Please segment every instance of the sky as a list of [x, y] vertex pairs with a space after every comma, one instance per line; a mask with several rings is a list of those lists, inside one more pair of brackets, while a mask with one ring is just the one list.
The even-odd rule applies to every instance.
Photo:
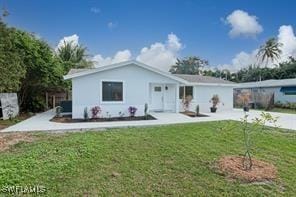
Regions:
[[28, 1], [20, 0], [0, 0], [0, 6], [6, 8], [10, 14], [5, 20], [8, 24], [36, 34], [40, 38], [45, 40], [55, 49], [63, 45], [63, 40], [86, 46], [91, 58], [97, 66], [105, 65], [131, 59], [135, 59], [161, 69], [166, 70], [179, 58], [195, 55], [208, 60], [211, 67], [215, 67], [236, 70], [255, 62], [257, 50], [268, 38], [275, 37], [283, 44], [281, 61], [286, 60], [288, 56], [296, 56], [296, 38], [294, 32], [296, 25], [296, 1], [290, 0], [207, 0], [200, 1], [196, 0], [96, 0], [32, 0]]

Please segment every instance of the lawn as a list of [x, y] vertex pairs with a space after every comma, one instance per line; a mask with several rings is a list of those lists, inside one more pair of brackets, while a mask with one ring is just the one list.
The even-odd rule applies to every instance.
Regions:
[[0, 130], [8, 127], [15, 124], [20, 122], [30, 117], [32, 115], [26, 114], [22, 114], [10, 120], [8, 119], [9, 120], [4, 120], [0, 119]]
[[251, 109], [249, 110], [254, 110], [268, 112], [272, 112], [285, 113], [292, 114], [296, 114], [296, 110], [291, 109], [277, 108], [273, 108], [269, 110], [268, 111], [264, 109]]
[[243, 137], [240, 129], [240, 123], [234, 122], [236, 130], [219, 130], [230, 122], [207, 122], [209, 123], [187, 124], [157, 127], [114, 129], [98, 132], [51, 134], [37, 133], [32, 135], [36, 139], [32, 142], [23, 142], [0, 154], [0, 186], [11, 185], [42, 185], [46, 187], [48, 196], [81, 196], [108, 195], [135, 196], [168, 195], [231, 196], [243, 195], [248, 196], [274, 196], [278, 195], [291, 196], [296, 193], [296, 133], [276, 132], [272, 130], [262, 132], [254, 131], [252, 135], [255, 148], [253, 151], [255, 158], [270, 162], [278, 168], [278, 178], [275, 182], [266, 184], [248, 184], [226, 179], [225, 177], [215, 172], [213, 167], [216, 160], [225, 155], [238, 155], [243, 153]]
[[285, 113], [296, 114], [296, 110], [294, 109], [295, 110], [291, 109], [278, 108], [274, 108], [269, 111], [271, 112], [276, 112]]

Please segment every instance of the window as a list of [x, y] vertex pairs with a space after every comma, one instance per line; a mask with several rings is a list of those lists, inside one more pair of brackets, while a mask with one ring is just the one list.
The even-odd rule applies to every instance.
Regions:
[[289, 87], [281, 87], [280, 92], [283, 92], [284, 95], [296, 95], [296, 86], [291, 86]]
[[161, 92], [161, 87], [160, 86], [156, 86], [155, 88], [154, 86], [154, 91], [157, 92]]
[[192, 96], [193, 98], [193, 86], [180, 86], [179, 91], [179, 99], [182, 99], [186, 97], [187, 96]]
[[123, 101], [123, 83], [121, 82], [111, 82], [105, 81], [103, 82], [102, 83], [102, 101]]

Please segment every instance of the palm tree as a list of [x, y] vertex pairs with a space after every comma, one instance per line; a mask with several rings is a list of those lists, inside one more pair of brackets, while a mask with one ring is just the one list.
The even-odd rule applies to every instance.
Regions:
[[265, 44], [261, 45], [259, 50], [257, 54], [257, 57], [260, 61], [262, 64], [265, 60], [265, 68], [268, 64], [269, 60], [270, 60], [273, 62], [279, 59], [282, 52], [281, 48], [283, 44], [279, 42], [278, 41], [276, 38], [271, 38], [267, 40]]
[[64, 40], [64, 44], [62, 47], [58, 48], [57, 55], [59, 58], [61, 60], [66, 63], [67, 67], [66, 71], [72, 68], [89, 68], [93, 67], [93, 62], [87, 59], [87, 55], [86, 52], [87, 52], [86, 48], [79, 45], [74, 45], [73, 42], [65, 42]]
[[[261, 45], [259, 50], [257, 54], [257, 58], [260, 62], [261, 63], [265, 62], [265, 67], [267, 67], [270, 59], [272, 63], [277, 60], [280, 59], [280, 56], [282, 52], [281, 48], [283, 44], [279, 42], [278, 41], [276, 38], [270, 38], [264, 43], [266, 44]], [[260, 74], [260, 82], [261, 80], [261, 72]]]

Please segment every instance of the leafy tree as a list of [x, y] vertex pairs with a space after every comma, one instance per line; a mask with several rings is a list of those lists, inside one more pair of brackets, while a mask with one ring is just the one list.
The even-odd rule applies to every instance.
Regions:
[[20, 104], [23, 110], [30, 111], [39, 111], [44, 109], [45, 103], [45, 92], [53, 90], [63, 89], [63, 68], [59, 61], [55, 57], [53, 52], [49, 45], [44, 41], [40, 40], [36, 38], [32, 35], [22, 31], [16, 29], [15, 33], [17, 37], [18, 45], [19, 55], [24, 63], [24, 66], [26, 70], [26, 74], [25, 78], [21, 82], [21, 88], [19, 92], [19, 96]]
[[72, 68], [89, 68], [93, 67], [93, 62], [89, 60], [87, 60], [86, 48], [79, 45], [72, 44], [74, 43], [72, 42], [65, 42], [64, 40], [64, 44], [62, 47], [58, 48], [57, 55], [57, 56], [61, 61], [64, 64], [65, 68], [64, 68], [66, 73]]
[[1, 69], [0, 76], [0, 92], [15, 92], [19, 90], [21, 85], [21, 81], [25, 76], [26, 71], [22, 61], [20, 56], [19, 58], [18, 52], [16, 49], [17, 42], [16, 41], [16, 37], [14, 33], [13, 35], [13, 30], [8, 28], [7, 27], [1, 20], [0, 23], [0, 71]]
[[182, 59], [183, 60], [177, 59], [177, 60], [176, 64], [171, 67], [170, 72], [174, 74], [197, 74], [197, 75], [201, 74], [201, 68], [208, 65], [208, 61], [206, 60], [204, 60], [196, 56], [192, 56]]
[[1, 79], [0, 90], [7, 92], [9, 91], [18, 92], [19, 103], [22, 111], [39, 111], [44, 110], [45, 102], [45, 91], [64, 89], [65, 85], [62, 78], [64, 70], [62, 65], [59, 60], [55, 57], [53, 52], [49, 45], [44, 41], [38, 39], [33, 35], [15, 28], [7, 27], [2, 21], [0, 24], [0, 55]]

